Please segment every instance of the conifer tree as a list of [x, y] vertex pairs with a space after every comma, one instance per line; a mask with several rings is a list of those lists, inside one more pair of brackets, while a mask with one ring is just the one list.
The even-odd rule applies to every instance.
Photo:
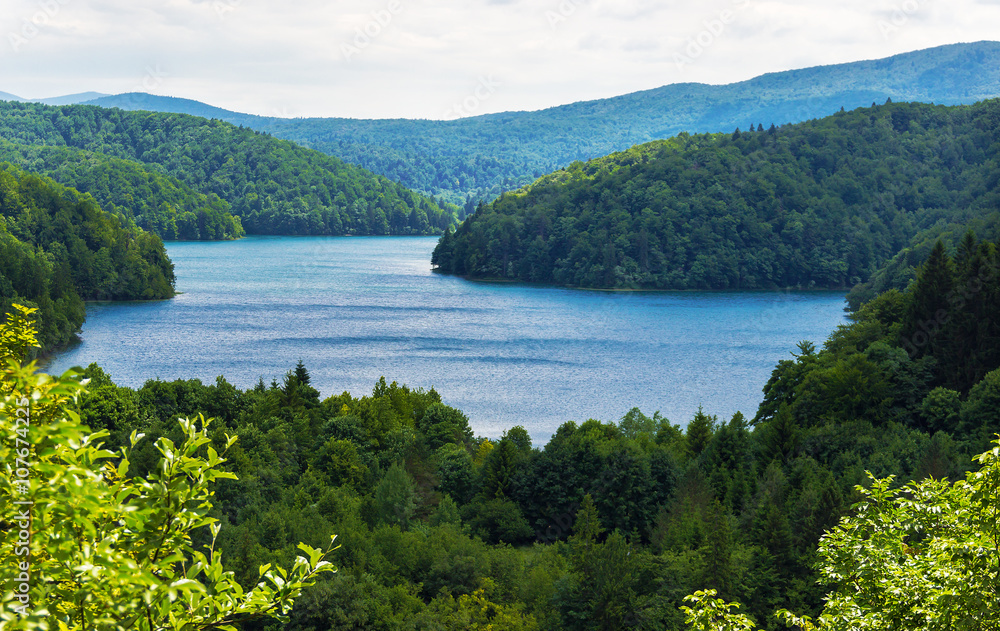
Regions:
[[590, 545], [596, 543], [603, 531], [596, 506], [593, 501], [592, 496], [588, 493], [584, 497], [580, 507], [576, 514], [576, 520], [573, 527], [573, 534], [570, 540], [578, 545]]
[[734, 538], [729, 516], [727, 512], [717, 499], [713, 504], [710, 514], [712, 525], [706, 538], [705, 565], [702, 582], [708, 587], [715, 588], [724, 598], [731, 598], [733, 594], [735, 568], [732, 561]]
[[486, 499], [509, 499], [516, 467], [517, 455], [516, 449], [512, 441], [506, 438], [501, 440], [490, 454], [485, 464], [483, 475], [482, 492]]
[[970, 229], [965, 234], [959, 245], [955, 263], [958, 274], [960, 279], [966, 279], [969, 271], [969, 266], [977, 252], [978, 248], [977, 240], [974, 232]]
[[378, 520], [389, 525], [397, 525], [406, 530], [415, 509], [415, 492], [413, 482], [405, 470], [400, 464], [396, 462], [386, 473], [384, 477], [375, 490], [375, 507]]
[[935, 245], [928, 259], [922, 266], [910, 292], [910, 308], [903, 326], [903, 347], [915, 358], [930, 354], [939, 355], [941, 350], [947, 347], [944, 328], [953, 315], [950, 308], [949, 298], [955, 284], [954, 264], [945, 250], [944, 244], [939, 240]]
[[697, 456], [702, 453], [714, 436], [715, 428], [715, 418], [704, 413], [703, 409], [700, 406], [693, 420], [688, 424], [686, 432], [688, 447], [693, 455]]
[[790, 407], [787, 403], [781, 403], [775, 417], [760, 427], [760, 433], [759, 442], [761, 454], [761, 463], [765, 465], [775, 459], [783, 465], [793, 456], [798, 445], [798, 428]]

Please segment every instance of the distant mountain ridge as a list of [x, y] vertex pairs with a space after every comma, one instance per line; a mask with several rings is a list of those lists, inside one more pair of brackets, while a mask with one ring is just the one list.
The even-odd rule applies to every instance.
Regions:
[[268, 118], [231, 111], [194, 100], [176, 97], [154, 95], [146, 93], [127, 93], [111, 96], [106, 96], [86, 101], [80, 104], [93, 105], [104, 107], [115, 107], [128, 111], [146, 111], [185, 114], [212, 119], [217, 119], [234, 124], [243, 124], [255, 120], [273, 120]]
[[515, 189], [577, 160], [591, 159], [685, 131], [693, 133], [746, 130], [749, 125], [794, 123], [830, 115], [842, 107], [848, 110], [888, 100], [930, 102], [947, 105], [970, 104], [1000, 95], [1000, 42], [985, 41], [944, 46], [879, 59], [772, 73], [741, 82], [725, 85], [682, 83], [605, 99], [575, 103], [531, 112], [507, 112], [449, 121], [396, 119], [391, 120], [328, 118], [288, 119], [241, 114], [191, 100], [137, 93], [98, 98], [86, 103], [106, 107], [191, 114], [221, 120], [266, 132], [362, 166], [419, 191], [466, 205], [469, 212], [478, 198], [492, 199], [504, 190]]
[[81, 93], [52, 97], [41, 99], [29, 99], [5, 92], [0, 92], [0, 101], [29, 102], [39, 103], [53, 106], [79, 104], [85, 102], [111, 96], [104, 93], [90, 91]]
[[54, 106], [79, 104], [110, 96], [106, 94], [93, 91], [62, 96], [31, 100], [31, 101]]

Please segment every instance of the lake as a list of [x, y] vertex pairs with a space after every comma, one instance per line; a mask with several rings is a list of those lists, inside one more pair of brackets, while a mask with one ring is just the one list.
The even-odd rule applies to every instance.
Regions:
[[436, 388], [446, 403], [465, 411], [476, 434], [497, 438], [508, 427], [524, 425], [537, 445], [545, 443], [561, 423], [592, 418], [615, 422], [634, 406], [651, 415], [656, 410], [684, 426], [701, 406], [724, 421], [739, 409], [751, 419], [762, 397], [761, 391], [777, 361], [789, 357], [800, 339], [820, 344], [845, 317], [842, 292], [604, 292], [468, 281], [431, 272], [429, 261], [436, 237], [326, 238], [256, 237], [229, 242], [168, 242], [181, 294], [167, 302], [90, 304], [80, 344], [56, 356], [47, 370], [57, 373], [72, 366], [97, 362], [121, 385], [138, 386], [149, 379], [197, 378], [211, 384], [219, 374], [241, 388], [283, 377], [301, 358], [323, 396], [349, 391], [358, 396], [369, 393], [380, 376], [414, 387]]

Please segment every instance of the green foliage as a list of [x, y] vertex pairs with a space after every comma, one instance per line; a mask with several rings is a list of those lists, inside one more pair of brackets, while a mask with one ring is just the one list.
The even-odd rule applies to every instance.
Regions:
[[747, 631], [755, 628], [753, 622], [746, 616], [732, 611], [739, 608], [739, 603], [727, 603], [723, 600], [715, 598], [718, 593], [714, 590], [704, 590], [685, 597], [685, 602], [691, 603], [692, 607], [682, 606], [681, 610], [685, 615], [685, 623], [697, 631]]
[[596, 543], [603, 532], [596, 507], [589, 493], [584, 496], [580, 509], [577, 513], [571, 540], [580, 550], [583, 555]]
[[905, 319], [906, 325], [902, 332], [903, 337], [910, 340], [915, 350], [912, 354], [918, 357], [928, 354], [941, 354], [943, 341], [941, 336], [937, 335], [947, 316], [949, 304], [955, 282], [955, 273], [951, 259], [949, 258], [941, 241], [937, 241], [929, 257], [920, 270], [910, 293], [910, 310]]
[[755, 420], [770, 444], [769, 454], [796, 452], [795, 445], [779, 446], [780, 436], [792, 436], [794, 427], [815, 427], [823, 424], [864, 420], [877, 428], [895, 423], [930, 432], [945, 431], [959, 438], [979, 441], [967, 447], [972, 453], [984, 447], [995, 425], [987, 411], [988, 406], [974, 403], [989, 390], [988, 373], [1000, 366], [1000, 330], [988, 310], [995, 309], [1000, 291], [1000, 263], [993, 243], [964, 240], [967, 254], [959, 270], [939, 241], [908, 292], [890, 290], [861, 307], [852, 317], [854, 323], [838, 328], [821, 353], [803, 352], [793, 361], [781, 361], [764, 389], [765, 399]]
[[870, 488], [857, 487], [863, 498], [851, 514], [821, 540], [819, 548], [822, 580], [833, 588], [817, 621], [819, 628], [839, 629], [932, 628], [991, 629], [1000, 617], [1000, 601], [995, 590], [1000, 578], [1000, 562], [994, 554], [1000, 544], [997, 516], [1000, 505], [1000, 442], [995, 448], [977, 458], [981, 467], [959, 482], [929, 479], [895, 488], [891, 478], [871, 480]]
[[697, 456], [702, 453], [711, 441], [714, 433], [716, 420], [715, 418], [705, 414], [700, 406], [694, 418], [688, 425], [686, 431], [687, 444], [692, 453]]
[[1000, 431], [1000, 368], [989, 373], [971, 389], [967, 400], [961, 408], [959, 429], [969, 434], [975, 440], [981, 444]]
[[897, 103], [839, 113], [824, 119], [735, 135], [680, 135], [586, 162], [575, 162], [479, 209], [453, 233], [442, 237], [432, 261], [441, 271], [477, 278], [511, 279], [581, 287], [659, 289], [846, 288], [866, 280], [900, 251], [973, 222], [983, 236], [996, 237], [1000, 221], [991, 175], [998, 147], [988, 139], [995, 135], [1000, 101], [991, 100], [966, 108]]
[[0, 367], [12, 361], [19, 364], [27, 360], [30, 351], [40, 347], [37, 337], [38, 332], [36, 328], [32, 316], [38, 309], [29, 308], [19, 304], [13, 304], [11, 312], [6, 319], [5, 323], [0, 329]]
[[503, 499], [511, 496], [519, 458], [517, 450], [513, 441], [505, 438], [499, 441], [487, 457], [483, 465], [481, 488], [481, 495], [487, 499], [498, 498]]
[[468, 419], [461, 411], [438, 402], [429, 406], [418, 422], [418, 428], [427, 435], [429, 445], [431, 449], [437, 449], [448, 443], [459, 444], [459, 445], [470, 442], [472, 438], [472, 431], [469, 426]]
[[439, 463], [437, 471], [438, 487], [440, 492], [453, 498], [461, 503], [469, 502], [474, 492], [475, 486], [475, 474], [472, 456], [466, 448], [450, 443], [446, 443], [436, 451]]
[[47, 178], [27, 173], [5, 163], [0, 165], [0, 312], [9, 312], [14, 301], [37, 308], [39, 340], [46, 351], [73, 340], [85, 317], [83, 300], [130, 300], [167, 298], [173, 296], [174, 272], [159, 237], [130, 226], [124, 226], [118, 218], [101, 210], [92, 197], [68, 189]]
[[414, 490], [412, 481], [404, 468], [397, 463], [390, 468], [375, 489], [374, 497], [376, 517], [379, 523], [398, 526], [404, 529], [408, 526], [414, 510]]
[[[1000, 615], [1000, 602], [996, 587], [1000, 579], [1000, 561], [996, 554], [1000, 541], [997, 515], [1000, 510], [1000, 439], [993, 441], [993, 448], [977, 457], [980, 468], [969, 473], [965, 480], [953, 482], [931, 478], [897, 487], [892, 477], [880, 479], [870, 476], [868, 484], [855, 487], [862, 500], [821, 539], [818, 550], [821, 581], [833, 589], [826, 597], [822, 612], [815, 620], [781, 609], [776, 615], [789, 626], [807, 630], [846, 631], [896, 629], [920, 630], [945, 629], [993, 630]], [[692, 629], [716, 630], [756, 628], [750, 619], [730, 612], [740, 604], [723, 602], [712, 590], [684, 598], [695, 606], [682, 608]]]
[[[429, 609], [421, 618], [428, 620], [433, 620], [434, 628], [449, 631], [492, 631], [497, 628], [512, 631], [536, 631], [539, 627], [533, 616], [523, 614], [519, 606], [505, 606], [491, 601], [486, 595], [486, 587], [467, 595], [461, 595], [457, 599], [447, 594], [435, 599]], [[487, 581], [487, 587], [492, 585]]]
[[927, 394], [921, 405], [921, 411], [926, 425], [930, 431], [947, 430], [956, 426], [961, 408], [960, 393], [943, 387], [938, 387]]
[[532, 529], [516, 503], [504, 497], [492, 497], [494, 498], [477, 500], [467, 505], [465, 513], [465, 520], [470, 526], [474, 533], [491, 543], [503, 543], [520, 544], [529, 541], [534, 533]]
[[[35, 365], [22, 366], [13, 359], [2, 369], [0, 423], [5, 438], [0, 445], [0, 458], [5, 464], [0, 486], [4, 498], [1, 519], [5, 530], [0, 552], [6, 561], [0, 625], [10, 629], [136, 629], [150, 631], [163, 628], [235, 630], [237, 624], [268, 617], [286, 620], [295, 598], [320, 574], [333, 569], [320, 550], [300, 545], [306, 556], [297, 558], [291, 568], [261, 566], [254, 589], [246, 592], [223, 567], [215, 544], [221, 524], [209, 514], [213, 507], [210, 486], [215, 480], [236, 477], [221, 468], [226, 459], [210, 445], [206, 422], [181, 421], [181, 443], [160, 437], [155, 446], [161, 457], [157, 470], [145, 478], [128, 477], [130, 448], [115, 453], [101, 447], [106, 431], [91, 432], [71, 409], [84, 388], [72, 372], [57, 378], [35, 373]], [[18, 308], [20, 315], [1, 326], [4, 357], [16, 357], [26, 345], [34, 345], [34, 334], [23, 318], [31, 311]], [[144, 437], [133, 432], [128, 442], [133, 448]], [[195, 538], [207, 544], [196, 547]]]
[[[191, 205], [178, 214], [177, 196], [166, 190], [162, 193], [168, 209], [160, 205], [145, 214], [151, 228], [170, 231], [173, 218], [176, 236], [226, 234], [226, 212], [233, 214], [248, 234], [323, 235], [398, 235], [439, 233], [455, 223], [454, 208], [413, 192], [396, 183], [335, 158], [261, 133], [219, 121], [178, 114], [161, 114], [84, 106], [51, 107], [39, 104], [0, 102], [0, 137], [14, 144], [70, 148], [66, 151], [13, 148], [18, 153], [45, 166], [65, 159], [103, 162], [109, 158], [141, 163], [146, 171], [163, 173], [177, 179], [168, 182]], [[133, 166], [113, 162], [132, 173], [115, 178], [103, 167], [91, 175], [71, 176], [74, 166], [57, 167], [52, 173], [95, 190], [94, 194], [135, 212], [144, 202], [126, 203], [129, 187], [143, 193], [146, 182], [163, 178], [146, 178]], [[206, 201], [214, 211], [201, 213], [194, 208]], [[229, 231], [235, 231], [237, 224], [231, 221]], [[103, 182], [102, 168], [109, 181]]]
[[458, 506], [450, 495], [445, 494], [429, 520], [430, 526], [437, 526], [445, 524], [449, 524], [461, 526], [461, 518], [458, 510]]
[[230, 214], [230, 205], [213, 193], [207, 195], [197, 192], [176, 178], [161, 173], [138, 162], [110, 157], [99, 153], [61, 146], [15, 145], [0, 139], [0, 158], [26, 170], [46, 175], [61, 184], [92, 195], [105, 211], [121, 216], [127, 225], [132, 223], [167, 240], [219, 240], [239, 238], [245, 234], [240, 219]]

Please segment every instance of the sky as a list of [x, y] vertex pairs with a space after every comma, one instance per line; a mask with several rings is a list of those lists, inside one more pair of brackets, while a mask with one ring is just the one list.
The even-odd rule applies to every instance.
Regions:
[[32, 99], [89, 91], [108, 93], [141, 92], [195, 99], [231, 110], [269, 116], [313, 116], [447, 119], [510, 110], [532, 110], [584, 100], [609, 97], [677, 82], [729, 83], [771, 72], [875, 58], [952, 43], [999, 38], [1000, 0], [705, 0], [701, 1], [613, 0], [282, 0], [4, 0], [0, 20], [0, 91]]

